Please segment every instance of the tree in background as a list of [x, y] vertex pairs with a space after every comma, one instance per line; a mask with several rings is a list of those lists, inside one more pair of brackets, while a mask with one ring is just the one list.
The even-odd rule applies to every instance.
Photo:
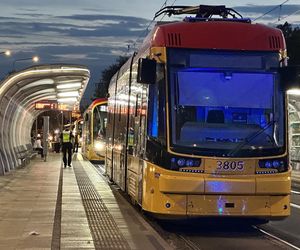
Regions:
[[122, 66], [128, 59], [130, 57], [123, 56], [121, 56], [117, 58], [116, 63], [113, 64], [108, 66], [107, 68], [102, 71], [100, 80], [97, 84], [96, 90], [93, 97], [96, 98], [101, 98], [106, 97], [108, 92], [108, 88], [110, 81], [113, 76]]
[[300, 65], [300, 28], [298, 27], [293, 28], [292, 25], [286, 22], [282, 25], [278, 25], [277, 28], [281, 29], [283, 33], [286, 40], [287, 49], [289, 58], [288, 63], [290, 65]]

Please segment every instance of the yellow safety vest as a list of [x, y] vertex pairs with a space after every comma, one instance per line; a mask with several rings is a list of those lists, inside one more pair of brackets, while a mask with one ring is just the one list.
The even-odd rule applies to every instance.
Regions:
[[70, 131], [63, 131], [63, 136], [62, 140], [63, 138], [63, 143], [71, 142], [70, 138], [71, 140]]

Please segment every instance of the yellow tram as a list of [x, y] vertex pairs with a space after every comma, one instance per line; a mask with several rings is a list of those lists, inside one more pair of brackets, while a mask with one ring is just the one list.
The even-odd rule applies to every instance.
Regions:
[[[237, 13], [231, 18], [232, 10], [221, 6], [198, 6], [194, 7], [172, 6], [163, 9], [159, 14], [196, 14], [196, 17], [187, 17], [182, 21], [158, 23], [145, 40], [140, 50], [132, 56], [112, 78], [109, 87], [106, 168], [107, 175], [113, 181], [146, 211], [159, 215], [186, 216], [251, 217], [267, 219], [277, 219], [284, 218], [290, 214], [290, 169], [288, 164], [287, 143], [286, 83], [282, 77], [282, 71], [286, 72], [287, 60], [285, 43], [281, 30], [258, 24], [251, 24], [250, 20], [237, 17]], [[221, 14], [220, 18], [212, 17]]]

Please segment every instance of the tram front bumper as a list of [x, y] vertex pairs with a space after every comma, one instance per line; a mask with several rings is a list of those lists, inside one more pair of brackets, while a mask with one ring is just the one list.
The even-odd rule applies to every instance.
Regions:
[[288, 173], [283, 173], [276, 176], [230, 176], [196, 175], [190, 174], [183, 176], [163, 174], [159, 176], [158, 185], [159, 193], [159, 199], [162, 203], [158, 211], [153, 211], [154, 213], [193, 216], [232, 216], [261, 217], [271, 219], [282, 218], [287, 217], [290, 213], [290, 186], [291, 180]]
[[265, 195], [255, 196], [251, 195], [247, 196], [231, 195], [206, 195], [202, 196], [192, 195], [187, 195], [187, 215], [192, 216], [237, 216], [258, 217], [262, 217], [271, 219], [277, 217], [282, 218], [290, 215], [290, 204], [289, 206], [290, 196], [288, 195], [277, 196]]

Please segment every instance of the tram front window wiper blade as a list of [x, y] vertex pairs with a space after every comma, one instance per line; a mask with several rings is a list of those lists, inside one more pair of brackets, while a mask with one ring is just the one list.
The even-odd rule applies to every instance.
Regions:
[[[239, 144], [232, 150], [226, 155], [231, 157], [235, 156], [237, 152], [239, 152], [242, 148], [248, 144], [258, 136], [261, 134], [272, 125], [274, 125], [277, 121], [275, 120], [273, 120], [266, 124], [267, 125], [256, 132], [247, 137], [244, 141]], [[275, 140], [272, 138], [273, 145], [274, 144], [276, 144]]]

